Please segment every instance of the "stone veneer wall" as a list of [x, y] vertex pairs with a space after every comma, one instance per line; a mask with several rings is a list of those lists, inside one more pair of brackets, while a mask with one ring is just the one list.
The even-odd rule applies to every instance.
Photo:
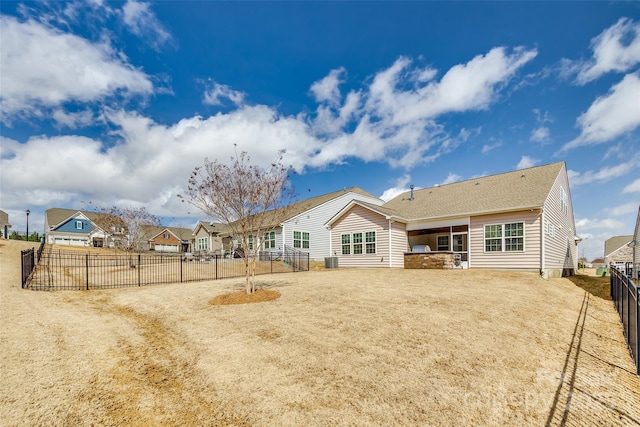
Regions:
[[419, 253], [404, 253], [404, 269], [453, 269], [453, 252], [423, 252]]

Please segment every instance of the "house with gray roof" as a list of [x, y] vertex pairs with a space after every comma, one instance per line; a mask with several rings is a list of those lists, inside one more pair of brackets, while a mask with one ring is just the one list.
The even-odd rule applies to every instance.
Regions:
[[9, 222], [9, 218], [8, 214], [4, 211], [0, 210], [0, 227], [2, 231], [2, 236], [0, 236], [2, 238], [7, 239], [8, 237], [8, 229], [11, 228], [11, 224]]
[[192, 230], [187, 228], [158, 226], [146, 225], [142, 225], [141, 229], [143, 240], [148, 242], [149, 245], [148, 249], [153, 251], [160, 252], [182, 253], [191, 252], [193, 236]]
[[269, 217], [278, 218], [280, 215], [274, 215], [274, 211], [268, 211], [260, 215], [266, 215], [266, 232], [262, 236], [251, 235], [249, 251], [255, 250], [281, 253], [287, 247], [309, 253], [309, 260], [321, 260], [332, 255], [330, 244], [330, 233], [325, 224], [332, 217], [348, 202], [355, 200], [372, 205], [378, 206], [385, 203], [380, 199], [356, 186], [306, 199], [292, 204], [286, 207], [286, 220], [269, 222]]
[[207, 221], [199, 221], [194, 229], [192, 233], [193, 237], [193, 251], [197, 253], [208, 254], [223, 255], [225, 250], [223, 237], [229, 238], [229, 231], [226, 225], [219, 223]]
[[109, 214], [87, 211], [59, 208], [52, 208], [45, 211], [44, 227], [45, 241], [48, 244], [53, 244], [71, 246], [113, 247], [114, 243], [114, 237], [122, 238], [122, 235], [116, 230], [108, 230], [114, 226], [99, 226], [104, 223], [113, 224], [117, 224], [118, 220], [116, 219], [105, 221], [106, 217], [114, 217]]
[[608, 239], [604, 243], [604, 259], [607, 266], [613, 265], [624, 268], [627, 263], [631, 263], [633, 260], [633, 248], [629, 245], [634, 239], [634, 235], [620, 235], [618, 236], [614, 236]]
[[325, 224], [330, 230], [330, 252], [337, 257], [340, 267], [404, 267], [405, 254], [417, 247], [430, 252], [452, 253], [461, 268], [508, 269], [537, 272], [546, 278], [574, 274], [577, 269], [577, 245], [580, 240], [576, 235], [575, 224], [565, 162], [551, 164], [421, 189], [412, 189], [379, 206], [355, 200], [349, 202]]

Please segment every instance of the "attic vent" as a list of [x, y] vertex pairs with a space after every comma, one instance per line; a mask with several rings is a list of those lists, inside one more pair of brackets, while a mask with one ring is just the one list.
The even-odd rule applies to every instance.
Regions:
[[475, 183], [476, 186], [480, 184], [478, 181]]
[[521, 178], [524, 178], [526, 176], [525, 173], [522, 173], [521, 176]]
[[411, 192], [409, 200], [414, 200], [414, 185], [412, 185], [414, 184], [410, 185], [410, 188]]

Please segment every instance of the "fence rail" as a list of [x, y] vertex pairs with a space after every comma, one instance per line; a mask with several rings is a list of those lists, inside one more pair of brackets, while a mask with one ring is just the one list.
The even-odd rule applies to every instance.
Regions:
[[633, 279], [622, 271], [616, 268], [611, 268], [610, 275], [610, 286], [611, 296], [618, 312], [622, 323], [627, 344], [630, 350], [631, 356], [635, 364], [637, 374], [640, 375], [640, 302], [639, 287], [635, 284]]
[[[22, 288], [37, 290], [85, 290], [102, 289], [222, 279], [246, 276], [246, 267], [242, 259], [226, 258], [220, 255], [190, 257], [179, 255], [167, 255], [86, 253], [46, 249], [36, 258], [33, 249], [22, 252], [23, 274]], [[255, 275], [265, 274], [304, 271], [309, 271], [309, 254], [297, 251], [293, 253], [261, 253], [255, 262]]]

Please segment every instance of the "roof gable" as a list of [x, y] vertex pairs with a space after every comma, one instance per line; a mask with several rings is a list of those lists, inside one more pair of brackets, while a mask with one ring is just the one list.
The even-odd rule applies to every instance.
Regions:
[[448, 217], [453, 216], [481, 214], [529, 208], [542, 208], [559, 174], [565, 167], [564, 161], [552, 164], [472, 179], [454, 183], [416, 190], [412, 200], [409, 192], [402, 193], [382, 206], [396, 212], [401, 217], [411, 220]]
[[191, 229], [176, 227], [169, 227], [157, 226], [145, 225], [141, 226], [142, 230], [145, 240], [152, 240], [164, 233], [168, 232], [175, 236], [179, 240], [184, 240], [188, 241], [194, 236]]
[[392, 218], [397, 221], [402, 222], [407, 222], [404, 219], [397, 216], [396, 212], [391, 209], [380, 206], [375, 205], [365, 202], [359, 200], [353, 199], [344, 207], [331, 218], [327, 221], [326, 226], [331, 226], [350, 211], [354, 206], [360, 206], [386, 218]]
[[623, 235], [621, 236], [615, 236], [610, 238], [605, 241], [604, 255], [606, 257], [627, 245], [633, 240], [633, 235]]

